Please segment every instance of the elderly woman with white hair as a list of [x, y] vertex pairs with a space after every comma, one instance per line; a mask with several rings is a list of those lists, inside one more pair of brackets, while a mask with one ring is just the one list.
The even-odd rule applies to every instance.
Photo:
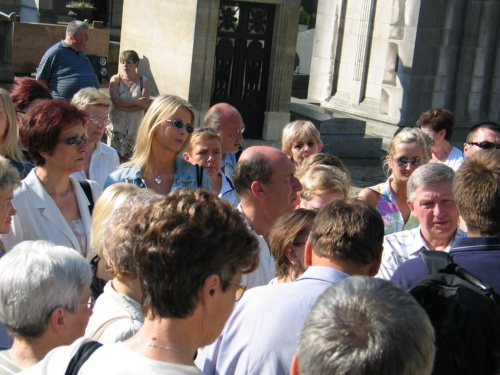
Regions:
[[87, 150], [84, 161], [84, 167], [81, 172], [73, 173], [73, 176], [79, 180], [89, 179], [97, 182], [102, 189], [106, 180], [107, 176], [117, 169], [120, 163], [118, 154], [115, 149], [101, 142], [106, 127], [110, 124], [109, 115], [109, 109], [111, 102], [109, 98], [104, 92], [94, 88], [84, 88], [77, 92], [72, 99], [71, 103], [87, 114], [86, 132], [88, 140], [87, 145]]
[[51, 350], [56, 347], [69, 344], [83, 335], [89, 318], [92, 313], [93, 302], [89, 302], [90, 292], [91, 272], [89, 264], [75, 250], [60, 246], [56, 246], [44, 241], [26, 241], [19, 244], [0, 259], [0, 319], [14, 339], [12, 349], [0, 351], [0, 373], [5, 374], [17, 373], [41, 360]]

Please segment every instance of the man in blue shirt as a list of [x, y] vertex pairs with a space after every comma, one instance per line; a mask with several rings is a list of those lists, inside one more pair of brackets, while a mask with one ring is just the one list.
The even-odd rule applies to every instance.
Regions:
[[[468, 229], [468, 237], [461, 237], [456, 239], [449, 253], [455, 262], [498, 291], [500, 290], [500, 233], [500, 150], [487, 150], [477, 152], [466, 158], [463, 164], [456, 174], [453, 184], [453, 190], [455, 202]], [[407, 289], [428, 274], [426, 266], [421, 258], [416, 258], [403, 263], [396, 271], [391, 280]]]
[[351, 275], [375, 276], [380, 265], [384, 230], [382, 218], [378, 212], [363, 202], [352, 199], [340, 199], [332, 202], [323, 208], [316, 217], [305, 250], [305, 263], [310, 266], [302, 276], [294, 282], [259, 287], [249, 290], [237, 304], [221, 335], [215, 343], [205, 348], [197, 361], [198, 367], [206, 374], [288, 374], [292, 358], [296, 351], [303, 324], [317, 298], [331, 285]]
[[36, 79], [42, 82], [50, 89], [52, 96], [56, 99], [72, 99], [73, 95], [81, 89], [88, 87], [100, 88], [100, 84], [91, 64], [84, 51], [88, 38], [88, 27], [82, 21], [72, 21], [67, 26], [65, 39], [57, 43], [47, 50], [42, 58], [37, 70]]

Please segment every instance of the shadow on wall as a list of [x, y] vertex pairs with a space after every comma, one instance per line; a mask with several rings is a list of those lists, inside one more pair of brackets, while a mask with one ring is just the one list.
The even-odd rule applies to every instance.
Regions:
[[140, 60], [138, 68], [138, 74], [141, 75], [146, 76], [149, 81], [150, 81], [151, 87], [151, 95], [152, 97], [157, 96], [159, 95], [159, 91], [157, 86], [153, 75], [151, 71], [149, 59], [145, 56], [143, 54], [143, 56]]

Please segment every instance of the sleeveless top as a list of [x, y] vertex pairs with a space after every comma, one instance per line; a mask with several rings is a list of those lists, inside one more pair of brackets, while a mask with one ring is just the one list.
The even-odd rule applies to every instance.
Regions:
[[418, 219], [410, 214], [409, 220], [405, 223], [402, 215], [397, 206], [397, 202], [390, 187], [390, 178], [385, 182], [368, 188], [380, 194], [376, 207], [377, 210], [381, 215], [384, 222], [384, 233], [385, 235], [396, 232], [415, 228], [420, 225]]
[[[144, 116], [144, 111], [127, 112], [117, 109], [112, 103], [110, 111], [110, 119], [113, 126], [113, 132], [116, 132], [128, 135], [135, 139], [139, 126]], [[140, 84], [135, 87], [131, 92], [117, 73], [118, 79], [118, 89], [120, 97], [127, 99], [139, 98], [142, 94], [142, 90], [145, 82], [147, 81], [147, 77], [140, 76]]]

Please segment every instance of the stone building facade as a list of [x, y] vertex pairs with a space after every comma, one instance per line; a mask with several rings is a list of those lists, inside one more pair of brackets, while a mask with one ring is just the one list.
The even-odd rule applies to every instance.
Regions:
[[246, 138], [280, 139], [283, 126], [290, 120], [289, 109], [297, 34], [300, 0], [258, 0], [254, 1], [206, 0], [148, 0], [148, 7], [139, 1], [125, 1], [123, 5], [122, 31], [120, 49], [135, 49], [141, 58], [138, 72], [152, 78], [152, 90], [157, 94], [176, 94], [190, 101], [198, 112], [198, 123], [212, 104], [223, 101], [233, 104], [242, 114], [246, 128], [245, 134]]
[[453, 140], [462, 142], [468, 129], [472, 124], [482, 121], [500, 121], [500, 115], [500, 41], [499, 34], [500, 2], [484, 0], [319, 0], [316, 21], [316, 30], [311, 68], [308, 99], [330, 108], [367, 120], [369, 133], [390, 138], [400, 126], [413, 126], [420, 113], [430, 108], [439, 107], [453, 110], [457, 120], [457, 127]]

